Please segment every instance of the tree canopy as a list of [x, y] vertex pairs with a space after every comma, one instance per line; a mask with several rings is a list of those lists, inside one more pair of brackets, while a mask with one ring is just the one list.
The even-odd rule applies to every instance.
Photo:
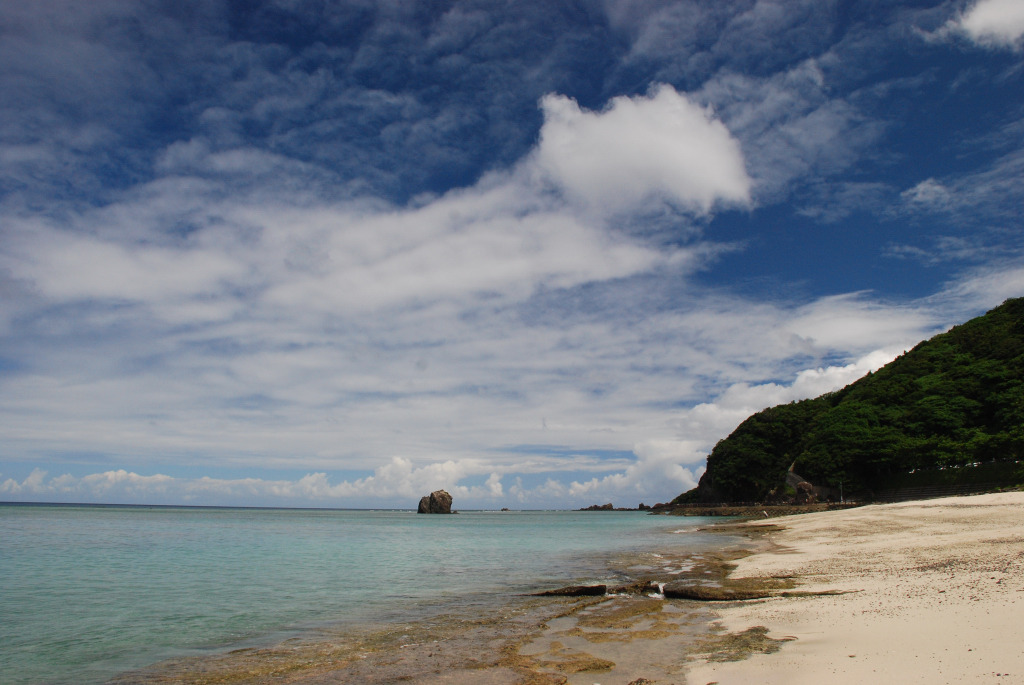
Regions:
[[730, 435], [718, 443], [708, 457], [707, 468], [697, 488], [676, 498], [676, 503], [703, 501], [765, 501], [783, 489], [790, 468], [816, 485], [842, 487], [850, 495], [868, 497], [911, 474], [989, 462], [1018, 462], [1024, 458], [1024, 298], [1010, 299], [988, 313], [923, 342], [889, 364], [838, 391], [816, 398], [768, 408], [749, 417]]

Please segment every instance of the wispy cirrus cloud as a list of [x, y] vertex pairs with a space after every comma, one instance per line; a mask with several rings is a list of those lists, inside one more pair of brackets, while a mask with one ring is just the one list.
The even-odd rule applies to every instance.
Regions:
[[863, 113], [857, 105], [831, 93], [825, 74], [816, 60], [809, 60], [765, 79], [728, 71], [705, 82], [698, 96], [701, 100], [710, 102], [742, 145], [753, 184], [753, 195], [759, 202], [772, 203], [791, 193], [794, 182], [808, 178], [823, 179], [837, 174], [857, 161], [866, 149], [881, 138], [885, 123]]

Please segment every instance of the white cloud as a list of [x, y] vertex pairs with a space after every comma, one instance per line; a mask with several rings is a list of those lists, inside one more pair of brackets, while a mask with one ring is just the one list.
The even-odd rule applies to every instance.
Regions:
[[[942, 179], [929, 178], [901, 193], [902, 205], [898, 210], [903, 214], [915, 214], [923, 212], [948, 214], [955, 219], [955, 225], [962, 229], [989, 228], [1002, 225], [1014, 232], [1019, 216], [1019, 207], [1024, 200], [1024, 190], [1019, 182], [1024, 169], [1024, 150], [1015, 148], [1005, 154], [995, 157], [980, 167], [968, 172]], [[997, 144], [1004, 144], [1007, 138], [1020, 135], [1014, 130], [1021, 128], [1022, 121], [1016, 120], [1012, 126], [998, 136]]]
[[583, 111], [574, 100], [558, 95], [548, 95], [541, 101], [545, 119], [536, 156], [537, 163], [570, 197], [602, 212], [636, 209], [655, 200], [665, 200], [691, 212], [706, 214], [716, 205], [746, 205], [749, 201], [750, 183], [739, 144], [710, 110], [695, 103], [669, 86], [661, 85], [645, 98], [614, 97], [603, 112]]
[[[489, 472], [482, 462], [474, 460], [436, 462], [417, 467], [407, 459], [395, 457], [365, 478], [335, 482], [324, 472], [309, 473], [294, 480], [269, 480], [258, 478], [176, 478], [161, 474], [147, 476], [121, 469], [79, 476], [64, 474], [52, 477], [43, 469], [35, 469], [20, 482], [10, 477], [0, 483], [0, 495], [28, 501], [39, 498], [56, 501], [133, 503], [248, 504], [327, 506], [361, 506], [414, 507], [422, 495], [443, 487], [452, 494], [457, 507], [495, 507], [512, 497], [522, 503], [542, 503], [551, 490], [550, 484], [529, 491], [522, 488], [521, 479], [506, 493], [500, 472]], [[459, 480], [479, 475], [487, 477], [480, 485], [460, 485]]]
[[904, 201], [912, 205], [935, 210], [942, 210], [947, 208], [951, 201], [949, 189], [934, 178], [929, 178], [902, 192], [901, 197]]
[[[660, 253], [582, 220], [558, 207], [546, 207], [513, 180], [505, 179], [500, 186], [450, 194], [420, 208], [364, 215], [329, 210], [311, 222], [309, 213], [289, 211], [273, 220], [264, 237], [268, 256], [279, 254], [272, 246], [280, 245], [284, 254], [300, 253], [314, 258], [308, 268], [294, 267], [267, 290], [266, 300], [274, 305], [316, 307], [326, 310], [367, 310], [448, 299], [460, 300], [483, 292], [518, 301], [529, 296], [539, 286], [565, 288], [587, 282], [625, 277], [654, 267], [665, 259]], [[245, 211], [244, 222], [267, 224], [266, 208], [255, 212]]]
[[993, 263], [966, 271], [950, 284], [939, 296], [950, 310], [963, 312], [962, 317], [966, 316], [980, 308], [987, 308], [1011, 298], [1021, 297], [1024, 292], [1024, 266], [1011, 262], [1003, 263], [993, 260]]
[[102, 299], [151, 301], [203, 296], [218, 292], [223, 286], [239, 279], [245, 274], [245, 266], [236, 259], [215, 249], [179, 249], [149, 245], [133, 246], [42, 226], [33, 226], [29, 235], [20, 235], [19, 246], [8, 249], [0, 258], [0, 262], [14, 278], [30, 283], [44, 296], [58, 301]]
[[21, 497], [41, 496], [60, 498], [56, 501], [71, 501], [78, 496], [84, 496], [94, 501], [122, 501], [129, 500], [144, 501], [170, 493], [174, 486], [175, 479], [164, 475], [143, 476], [123, 469], [88, 475], [80, 478], [66, 474], [50, 478], [45, 470], [36, 468], [20, 483], [10, 477], [0, 484], [0, 494]]
[[1024, 3], [1019, 0], [979, 0], [958, 19], [955, 25], [974, 41], [982, 46], [1020, 48], [1022, 36], [1024, 36]]
[[630, 67], [656, 68], [654, 78], [670, 82], [696, 82], [716, 72], [765, 72], [825, 50], [833, 40], [834, 3], [820, 0], [758, 0], [742, 3], [703, 2], [692, 0], [604, 0], [603, 4], [611, 26], [628, 41], [629, 51], [624, 58], [624, 79], [636, 78]]
[[[707, 451], [701, 451], [702, 444], [693, 440], [662, 439], [641, 441], [634, 449], [636, 460], [622, 471], [580, 482], [575, 480], [568, 485], [567, 494], [574, 502], [608, 500], [620, 506], [635, 506], [640, 501], [654, 497], [659, 501], [667, 501], [679, 494], [696, 486], [702, 469], [700, 465], [689, 468], [683, 465], [702, 461]], [[645, 504], [652, 505], [657, 501], [646, 501]]]
[[[42, 343], [22, 350], [33, 369], [5, 378], [0, 413], [7, 453], [72, 453], [85, 449], [138, 472], [105, 471], [92, 477], [8, 480], [2, 491], [22, 497], [78, 496], [206, 503], [316, 503], [328, 506], [398, 506], [440, 486], [471, 506], [503, 506], [503, 498], [534, 506], [578, 506], [611, 500], [622, 504], [669, 499], [692, 486], [706, 452], [748, 414], [773, 403], [823, 392], [865, 368], [863, 363], [806, 369], [816, 358], [856, 359], [885, 343], [915, 343], [935, 327], [927, 306], [892, 307], [862, 295], [826, 298], [798, 307], [762, 304], [707, 291], [673, 292], [670, 307], [658, 295], [652, 275], [679, 273], [671, 254], [626, 240], [578, 218], [560, 236], [557, 224], [540, 221], [541, 232], [510, 214], [516, 206], [526, 217], [565, 210], [541, 200], [517, 205], [516, 198], [530, 198], [514, 175], [407, 210], [220, 205], [205, 235], [179, 248], [142, 247], [158, 254], [228, 254], [264, 285], [252, 294], [230, 288], [231, 268], [172, 287], [138, 289], [115, 275], [111, 284], [76, 275], [94, 298], [124, 294], [159, 313], [174, 305], [179, 317], [157, 322], [131, 309], [70, 309], [53, 321], [42, 316], [33, 329]], [[146, 477], [168, 462], [201, 474], [208, 463], [255, 470], [310, 470], [298, 480]], [[391, 261], [420, 265], [411, 285], [387, 282]], [[74, 295], [67, 272], [39, 291], [57, 303]], [[469, 264], [434, 251], [434, 243], [474, 246]], [[514, 478], [555, 472], [566, 481], [524, 486]], [[108, 237], [87, 240], [115, 246], [116, 265], [139, 254]], [[221, 315], [187, 313], [212, 299], [228, 308]], [[338, 481], [329, 472], [362, 469], [373, 475]], [[34, 247], [44, 258], [56, 241], [46, 232]], [[338, 280], [349, 268], [362, 274], [348, 285]], [[514, 445], [547, 446], [525, 457]], [[618, 450], [622, 456], [596, 458], [594, 450]], [[604, 256], [577, 242], [596, 239]], [[764, 378], [789, 378], [793, 383], [763, 383]], [[298, 282], [304, 293], [281, 296]], [[142, 261], [156, 274], [160, 263]]]
[[916, 344], [933, 323], [932, 315], [918, 307], [888, 306], [868, 300], [855, 294], [822, 298], [797, 310], [795, 318], [790, 322], [791, 330], [820, 349], [834, 350], [869, 349], [879, 341], [883, 340], [898, 344]]

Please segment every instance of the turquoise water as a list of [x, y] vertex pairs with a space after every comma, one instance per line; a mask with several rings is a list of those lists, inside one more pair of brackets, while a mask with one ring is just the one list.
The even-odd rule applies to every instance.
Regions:
[[224, 649], [330, 623], [381, 621], [416, 610], [479, 602], [481, 597], [530, 591], [553, 584], [602, 579], [608, 553], [699, 543], [699, 534], [667, 534], [702, 523], [629, 512], [466, 512], [453, 516], [418, 516], [412, 512], [0, 505], [0, 671], [4, 685], [100, 683], [125, 670], [142, 667], [166, 658]]

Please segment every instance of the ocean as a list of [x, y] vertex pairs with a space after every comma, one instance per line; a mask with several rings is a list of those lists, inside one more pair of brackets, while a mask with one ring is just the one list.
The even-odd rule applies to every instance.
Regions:
[[724, 539], [694, 530], [708, 520], [647, 515], [641, 512], [469, 511], [449, 516], [418, 515], [410, 511], [380, 511], [0, 504], [0, 671], [4, 685], [91, 685], [166, 660], [228, 652], [244, 646], [268, 644], [323, 628], [377, 624], [471, 608], [482, 611], [500, 598], [574, 583], [615, 581], [612, 558], [625, 553], [720, 546]]

